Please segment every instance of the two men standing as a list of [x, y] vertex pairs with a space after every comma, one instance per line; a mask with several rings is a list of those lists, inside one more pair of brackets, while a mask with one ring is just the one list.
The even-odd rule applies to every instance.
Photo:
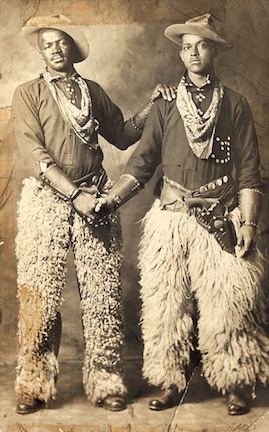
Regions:
[[[112, 410], [124, 410], [126, 389], [122, 380], [121, 348], [123, 343], [120, 277], [120, 231], [117, 208], [138, 192], [152, 176], [157, 166], [162, 164], [163, 174], [161, 194], [145, 217], [139, 254], [139, 264], [141, 272], [142, 328], [144, 343], [144, 375], [150, 383], [163, 389], [164, 393], [150, 402], [150, 409], [161, 410], [175, 405], [184, 389], [192, 350], [200, 349], [203, 373], [210, 385], [223, 393], [229, 393], [228, 412], [232, 415], [243, 414], [249, 410], [247, 395], [259, 380], [267, 384], [269, 375], [269, 341], [263, 330], [265, 315], [262, 289], [263, 261], [254, 245], [262, 186], [259, 173], [258, 144], [248, 103], [244, 98], [223, 85], [214, 73], [214, 59], [219, 52], [230, 47], [214, 27], [209, 14], [167, 28], [165, 35], [181, 46], [180, 55], [187, 71], [179, 82], [176, 101], [157, 100], [157, 94], [153, 94], [151, 102], [133, 118], [124, 123], [121, 113], [98, 84], [84, 79], [76, 73], [72, 63], [85, 59], [88, 52], [86, 38], [60, 23], [24, 28], [25, 39], [40, 51], [46, 64], [42, 77], [22, 85], [16, 90], [13, 103], [16, 140], [32, 155], [37, 171], [25, 180], [19, 205], [17, 245], [19, 298], [20, 302], [19, 331], [20, 348], [16, 387], [19, 400], [17, 411], [22, 414], [36, 411], [55, 395], [55, 382], [58, 370], [57, 359], [50, 345], [50, 337], [61, 301], [61, 294], [65, 284], [65, 261], [69, 243], [73, 249], [81, 300], [85, 341], [84, 386], [90, 401]], [[102, 167], [103, 154], [98, 144], [98, 133], [122, 150], [140, 139], [140, 143], [128, 162], [125, 173], [113, 188]], [[148, 115], [148, 120], [141, 138], [141, 133]]]

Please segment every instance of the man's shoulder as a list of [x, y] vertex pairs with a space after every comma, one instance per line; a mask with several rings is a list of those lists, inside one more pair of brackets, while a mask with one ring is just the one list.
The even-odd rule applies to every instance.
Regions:
[[92, 99], [95, 104], [100, 104], [107, 103], [108, 100], [110, 100], [110, 98], [106, 90], [98, 83], [92, 80], [83, 78], [87, 85]]
[[97, 82], [90, 79], [86, 78], [83, 77], [83, 79], [87, 84], [87, 85], [90, 89], [97, 90], [102, 90], [104, 91], [100, 84], [97, 83]]
[[151, 112], [156, 115], [160, 116], [173, 115], [174, 113], [178, 114], [177, 103], [177, 98], [174, 99], [170, 101], [166, 100], [162, 97], [161, 96], [157, 99], [156, 99], [152, 107]]
[[238, 92], [233, 89], [232, 89], [229, 87], [224, 86], [224, 95], [231, 100], [235, 102], [241, 102], [246, 101], [246, 100], [245, 96], [244, 96]]
[[39, 86], [42, 83], [44, 83], [44, 79], [41, 75], [40, 77], [27, 81], [18, 85], [16, 89], [26, 89], [24, 90], [30, 89], [30, 88]]

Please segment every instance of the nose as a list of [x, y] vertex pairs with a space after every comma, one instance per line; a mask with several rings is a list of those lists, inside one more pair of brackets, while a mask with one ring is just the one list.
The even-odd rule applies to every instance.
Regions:
[[198, 55], [198, 47], [197, 49], [196, 45], [193, 45], [191, 48], [191, 55], [194, 56]]
[[52, 46], [52, 52], [55, 53], [61, 52], [61, 48], [59, 43], [55, 42]]

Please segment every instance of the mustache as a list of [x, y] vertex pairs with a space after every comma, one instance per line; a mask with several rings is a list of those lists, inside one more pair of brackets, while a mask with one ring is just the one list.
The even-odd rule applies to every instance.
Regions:
[[64, 55], [59, 53], [57, 54], [53, 54], [55, 55], [51, 56], [51, 60], [57, 59], [60, 58], [64, 58]]

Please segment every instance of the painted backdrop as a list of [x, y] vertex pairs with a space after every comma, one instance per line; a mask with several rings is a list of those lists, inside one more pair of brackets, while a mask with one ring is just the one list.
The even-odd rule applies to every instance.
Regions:
[[[16, 265], [14, 253], [14, 238], [16, 231], [16, 203], [19, 197], [21, 181], [25, 173], [25, 165], [30, 161], [19, 159], [13, 139], [10, 108], [13, 91], [18, 84], [36, 77], [43, 69], [43, 64], [37, 53], [21, 38], [21, 26], [34, 15], [63, 14], [67, 16], [84, 31], [90, 43], [91, 51], [89, 58], [77, 67], [78, 72], [102, 85], [114, 102], [120, 106], [126, 119], [137, 111], [149, 98], [152, 90], [159, 82], [176, 85], [183, 70], [178, 55], [178, 47], [166, 38], [162, 31], [172, 23], [183, 22], [192, 17], [205, 13], [212, 13], [222, 23], [224, 35], [234, 43], [234, 49], [219, 56], [216, 67], [217, 73], [224, 83], [247, 97], [251, 105], [260, 142], [262, 176], [267, 190], [269, 179], [269, 58], [268, 51], [269, 29], [269, 0], [66, 0], [1, 0], [0, 5], [0, 50], [1, 54], [0, 77], [0, 269], [1, 273], [0, 296], [0, 362], [13, 363], [16, 359], [17, 346], [16, 338], [17, 316], [16, 283]], [[141, 344], [138, 322], [139, 318], [138, 274], [136, 267], [136, 259], [139, 236], [139, 221], [151, 204], [152, 191], [156, 181], [157, 174], [143, 192], [122, 208], [122, 219], [124, 242], [123, 284], [126, 318], [127, 356], [140, 356]], [[75, 282], [71, 255], [68, 266], [68, 281], [62, 313], [63, 319], [63, 331], [60, 360], [81, 360], [83, 346], [78, 295]], [[110, 176], [117, 179], [134, 147], [125, 152], [121, 152], [102, 142], [105, 155], [105, 165]], [[263, 209], [261, 239], [266, 255], [269, 246], [268, 193], [266, 193]]]

